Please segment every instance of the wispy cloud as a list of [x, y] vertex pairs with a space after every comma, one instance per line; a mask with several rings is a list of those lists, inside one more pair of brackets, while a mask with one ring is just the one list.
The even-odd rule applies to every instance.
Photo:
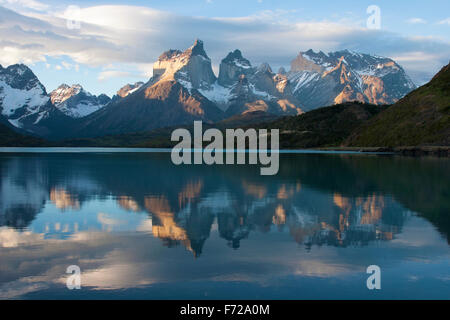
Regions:
[[126, 77], [131, 75], [129, 72], [116, 70], [106, 70], [108, 71], [103, 71], [99, 73], [98, 80], [101, 81], [105, 81], [109, 79], [114, 78]]
[[438, 24], [443, 24], [450, 25], [450, 17], [447, 18], [438, 22]]
[[[417, 60], [403, 60], [404, 67], [411, 72], [429, 78], [444, 64], [448, 63], [450, 52], [450, 43], [441, 39], [407, 37], [383, 30], [367, 30], [364, 25], [325, 21], [310, 21], [298, 20], [292, 12], [283, 10], [265, 11], [259, 14], [235, 18], [209, 18], [178, 15], [145, 7], [109, 5], [82, 8], [80, 11], [81, 29], [69, 29], [63, 11], [58, 13], [38, 12], [20, 14], [0, 7], [0, 63], [7, 64], [22, 62], [29, 63], [39, 61], [45, 61], [46, 57], [69, 56], [76, 64], [100, 67], [113, 63], [133, 66], [134, 70], [141, 70], [147, 75], [151, 73], [151, 65], [163, 51], [172, 48], [184, 49], [190, 46], [196, 37], [204, 40], [206, 49], [213, 61], [213, 65], [219, 65], [220, 61], [229, 51], [239, 48], [255, 65], [266, 61], [274, 67], [287, 66], [299, 51], [310, 49], [329, 51], [347, 48], [357, 51], [393, 57], [407, 56], [417, 52], [423, 53], [423, 57], [417, 56]], [[97, 77], [101, 81], [119, 75], [119, 72], [105, 71]]]
[[0, 5], [1, 5], [12, 8], [18, 8], [31, 9], [41, 11], [48, 9], [49, 7], [48, 5], [38, 1], [34, 0], [0, 0]]
[[411, 24], [426, 24], [427, 22], [427, 21], [421, 18], [411, 18], [405, 21], [408, 23]]

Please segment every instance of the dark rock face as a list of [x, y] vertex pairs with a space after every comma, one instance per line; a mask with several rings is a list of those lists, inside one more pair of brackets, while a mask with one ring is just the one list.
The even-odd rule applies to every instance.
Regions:
[[242, 54], [240, 50], [236, 49], [235, 51], [229, 53], [222, 61], [220, 65], [219, 75], [218, 79], [218, 83], [223, 86], [229, 86], [239, 81], [239, 77], [242, 75], [246, 75], [255, 71], [247, 59], [243, 58]]
[[111, 98], [105, 94], [100, 94], [101, 95], [97, 96], [97, 99], [100, 105], [104, 105], [108, 104], [111, 100]]
[[17, 64], [4, 68], [0, 65], [0, 74], [1, 80], [7, 83], [11, 87], [15, 89], [24, 90], [30, 90], [36, 87], [41, 90], [45, 96], [46, 92], [44, 86], [40, 83], [38, 79], [30, 69], [26, 65], [20, 64]]
[[191, 56], [201, 56], [207, 59], [209, 59], [204, 49], [204, 45], [202, 40], [196, 39], [193, 46], [186, 50], [186, 53]]
[[283, 75], [285, 75], [287, 72], [284, 67], [280, 67], [278, 73], [278, 74]]
[[378, 104], [391, 104], [397, 101], [409, 92], [415, 88], [415, 86], [401, 67], [392, 60], [387, 58], [358, 53], [346, 50], [334, 52], [326, 54], [321, 51], [317, 53], [311, 50], [299, 54], [292, 62], [288, 77], [292, 84], [294, 96], [303, 103], [308, 110], [328, 105], [350, 101], [357, 101]]

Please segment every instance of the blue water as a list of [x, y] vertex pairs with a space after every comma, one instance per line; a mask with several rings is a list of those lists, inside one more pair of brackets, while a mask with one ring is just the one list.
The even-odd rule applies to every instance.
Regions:
[[[0, 156], [0, 299], [97, 299], [101, 298], [154, 299], [450, 299], [450, 249], [449, 245], [450, 219], [450, 163], [447, 159], [398, 157], [391, 155], [319, 152], [280, 153], [280, 170], [276, 176], [260, 176], [259, 166], [241, 165], [173, 165], [168, 150], [80, 148], [31, 149], [1, 148]], [[81, 268], [81, 290], [70, 290], [66, 287], [67, 267], [75, 264]], [[381, 270], [381, 290], [369, 290], [366, 285], [368, 265], [378, 265]]]

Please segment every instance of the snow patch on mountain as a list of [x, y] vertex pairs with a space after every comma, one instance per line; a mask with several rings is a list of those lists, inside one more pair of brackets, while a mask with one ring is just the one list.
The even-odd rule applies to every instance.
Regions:
[[249, 86], [250, 89], [253, 94], [264, 99], [269, 100], [274, 100], [278, 98], [274, 96], [265, 91], [259, 90], [257, 89], [255, 85], [250, 83]]
[[17, 110], [25, 106], [29, 111], [36, 111], [40, 106], [45, 105], [49, 101], [49, 97], [44, 93], [40, 87], [36, 86], [28, 90], [22, 89], [17, 89], [10, 86], [4, 81], [0, 80], [0, 102], [2, 106], [2, 114], [8, 117], [14, 115]]
[[231, 92], [231, 89], [220, 85], [216, 82], [215, 83], [211, 85], [209, 89], [199, 89], [199, 92], [205, 97], [209, 100], [214, 102], [217, 103], [222, 110], [225, 109], [223, 106], [229, 103], [230, 101], [234, 96]]
[[307, 86], [310, 83], [314, 81], [315, 79], [320, 78], [320, 74], [318, 73], [307, 71], [303, 71], [305, 72], [292, 73], [290, 76], [289, 80], [294, 83], [295, 83], [295, 86], [293, 90], [294, 94], [299, 88]]
[[73, 118], [81, 118], [86, 116], [102, 108], [104, 105], [93, 104], [88, 102], [81, 102], [76, 105], [76, 107], [68, 107], [67, 105], [63, 105], [58, 107], [60, 111]]
[[134, 93], [135, 92], [141, 88], [144, 84], [143, 82], [136, 82], [136, 83], [129, 85], [129, 89], [120, 96], [124, 97]]

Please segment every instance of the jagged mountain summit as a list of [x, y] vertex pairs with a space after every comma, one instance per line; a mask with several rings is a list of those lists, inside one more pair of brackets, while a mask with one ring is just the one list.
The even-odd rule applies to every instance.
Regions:
[[292, 94], [287, 76], [274, 74], [269, 65], [263, 64], [258, 67], [252, 67], [249, 61], [243, 57], [239, 49], [232, 52], [222, 61], [218, 79], [214, 74], [211, 63], [201, 40], [196, 40], [194, 44], [183, 52], [179, 50], [170, 50], [163, 53], [153, 65], [153, 77], [138, 89], [115, 101], [97, 112], [87, 117], [76, 135], [93, 135], [112, 134], [150, 130], [157, 128], [190, 123], [195, 120], [201, 120], [211, 123], [238, 114], [254, 111], [262, 111], [279, 115], [290, 114], [298, 114], [302, 112], [300, 104]]
[[211, 88], [200, 90], [201, 93], [210, 100], [215, 102], [225, 111], [228, 116], [256, 111], [263, 111], [278, 115], [291, 114], [299, 114], [303, 112], [301, 103], [292, 95], [291, 87], [286, 76], [282, 74], [275, 74], [267, 63], [263, 63], [257, 67], [253, 67], [248, 59], [243, 57], [241, 51], [237, 49], [228, 54], [221, 62], [219, 72], [219, 76], [217, 80]]
[[153, 71], [154, 75], [153, 81], [163, 81], [174, 80], [179, 83], [191, 93], [195, 90], [222, 110], [227, 112], [223, 116], [230, 116], [251, 111], [263, 111], [278, 114], [297, 114], [302, 112], [299, 102], [295, 100], [287, 86], [288, 82], [287, 77], [273, 73], [268, 64], [263, 64], [257, 68], [252, 66], [249, 60], [244, 58], [240, 50], [231, 51], [221, 62], [218, 79], [213, 72], [210, 59], [204, 49], [202, 40], [196, 40], [193, 46], [184, 52], [177, 50], [170, 50], [162, 54], [154, 65]]
[[46, 136], [58, 131], [66, 125], [69, 119], [52, 104], [45, 88], [32, 71], [26, 66], [22, 64], [15, 64], [4, 69], [0, 64], [0, 104], [1, 116], [16, 128], [39, 135]]
[[127, 84], [117, 91], [117, 96], [121, 98], [123, 98], [133, 93], [143, 86], [144, 84], [144, 82], [137, 82], [133, 84]]
[[391, 59], [383, 57], [358, 53], [347, 50], [325, 53], [321, 51], [317, 53], [311, 50], [299, 54], [291, 63], [291, 69], [288, 73], [288, 77], [293, 87], [293, 95], [309, 109], [351, 101], [357, 101], [378, 104], [391, 104], [396, 102], [416, 87], [399, 64]]
[[219, 120], [223, 117], [223, 113], [214, 102], [210, 101], [199, 92], [199, 88], [207, 88], [214, 83], [216, 79], [211, 66], [211, 62], [203, 48], [203, 42], [198, 40], [184, 52], [177, 50], [170, 50], [162, 54], [154, 65], [154, 75], [147, 83], [134, 92], [110, 104], [85, 118], [74, 135], [79, 136], [98, 136], [106, 134], [146, 131], [164, 127], [187, 124], [195, 120], [201, 120], [209, 123]]
[[112, 98], [110, 102], [111, 103], [115, 103], [133, 93], [137, 91], [142, 87], [143, 87], [145, 83], [141, 81], [134, 83], [133, 84], [129, 83], [120, 88]]
[[102, 108], [112, 100], [107, 95], [103, 94], [96, 96], [83, 89], [82, 85], [76, 84], [69, 86], [67, 84], [63, 84], [50, 93], [51, 102], [61, 111], [68, 116], [74, 118], [82, 118]]
[[197, 39], [194, 44], [184, 52], [177, 50], [170, 50], [164, 53], [159, 57], [158, 61], [154, 63], [153, 70], [154, 81], [170, 81], [175, 80], [181, 84], [188, 90], [195, 89], [209, 89], [216, 79], [211, 66], [211, 61], [204, 49], [204, 45], [202, 41]]

